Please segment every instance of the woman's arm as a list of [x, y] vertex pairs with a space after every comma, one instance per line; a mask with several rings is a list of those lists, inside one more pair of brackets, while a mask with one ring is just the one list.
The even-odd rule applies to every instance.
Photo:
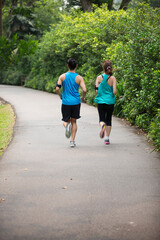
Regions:
[[98, 88], [100, 83], [102, 82], [103, 78], [101, 75], [99, 75], [96, 80], [95, 88], [96, 92], [97, 94], [98, 92]]
[[112, 77], [113, 79], [113, 93], [115, 96], [117, 92], [116, 83], [116, 79], [113, 75]]

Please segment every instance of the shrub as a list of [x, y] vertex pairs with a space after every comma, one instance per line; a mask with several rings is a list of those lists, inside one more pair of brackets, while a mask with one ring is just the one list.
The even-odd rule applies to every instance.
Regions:
[[26, 80], [25, 86], [36, 88], [41, 90], [54, 91], [54, 87], [60, 74], [67, 71], [66, 62], [69, 57], [75, 57], [78, 61], [78, 67], [77, 72], [83, 76], [88, 90], [86, 97], [87, 103], [92, 104], [95, 96], [94, 86], [97, 75], [102, 74], [102, 68], [101, 64], [104, 59], [109, 59], [113, 62], [114, 74], [117, 80], [117, 90], [116, 103], [114, 112], [117, 116], [124, 117], [134, 124], [148, 132], [157, 144], [158, 139], [157, 130], [153, 131], [155, 125], [157, 129], [157, 121], [159, 112], [160, 86], [159, 82], [160, 76], [160, 27], [159, 22], [160, 14], [160, 10], [151, 8], [148, 4], [140, 3], [135, 8], [124, 11], [108, 11], [107, 5], [104, 5], [100, 8], [95, 8], [93, 12], [89, 12], [83, 13], [77, 10], [73, 10], [67, 14], [62, 14], [62, 19], [58, 24], [51, 27], [50, 31], [45, 34], [38, 45], [37, 49], [30, 62], [31, 70]]

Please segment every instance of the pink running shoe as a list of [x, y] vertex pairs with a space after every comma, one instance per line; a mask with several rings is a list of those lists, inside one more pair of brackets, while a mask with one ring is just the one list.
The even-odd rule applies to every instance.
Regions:
[[110, 143], [109, 139], [105, 139], [104, 142], [105, 145], [111, 144]]
[[100, 131], [100, 138], [104, 138], [105, 132], [105, 124], [103, 124]]

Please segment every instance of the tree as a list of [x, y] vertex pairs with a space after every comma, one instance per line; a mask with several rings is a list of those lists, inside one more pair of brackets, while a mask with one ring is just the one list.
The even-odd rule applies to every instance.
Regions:
[[37, 0], [30, 0], [29, 2], [28, 0], [27, 6], [33, 6], [34, 4]]
[[18, 1], [19, 0], [12, 0], [12, 4], [11, 8], [17, 7]]
[[124, 9], [125, 11], [128, 7], [128, 4], [132, 1], [130, 0], [122, 0], [121, 4], [119, 9]]
[[92, 5], [91, 1], [89, 0], [82, 0], [80, 1], [84, 12], [88, 11], [89, 13], [91, 11]]
[[126, 10], [128, 6], [128, 5], [131, 0], [68, 0], [68, 5], [69, 7], [74, 6], [80, 6], [83, 10], [84, 12], [89, 11], [91, 11], [92, 7], [92, 4], [95, 4], [99, 6], [99, 8], [102, 4], [107, 3], [108, 5], [108, 9], [110, 10], [114, 9], [114, 5], [116, 6], [116, 10], [120, 9], [124, 9]]
[[18, 0], [12, 0], [10, 11], [10, 16], [11, 16], [13, 11], [16, 6], [17, 8]]

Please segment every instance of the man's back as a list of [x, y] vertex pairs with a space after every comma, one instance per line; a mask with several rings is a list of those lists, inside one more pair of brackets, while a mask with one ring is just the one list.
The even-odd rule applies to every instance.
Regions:
[[65, 78], [63, 82], [62, 81], [63, 90], [62, 99], [62, 103], [66, 105], [76, 105], [80, 103], [81, 102], [80, 97], [78, 90], [79, 88], [79, 84], [76, 83], [76, 80], [75, 80], [78, 74], [76, 73], [71, 72], [67, 72], [66, 74], [65, 72]]

